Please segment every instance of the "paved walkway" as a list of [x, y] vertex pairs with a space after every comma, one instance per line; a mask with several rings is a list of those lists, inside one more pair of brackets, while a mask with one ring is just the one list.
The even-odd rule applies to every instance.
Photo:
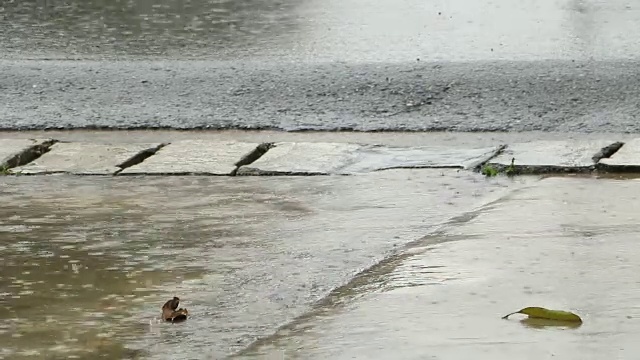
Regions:
[[640, 138], [619, 138], [613, 135], [598, 138], [556, 139], [549, 140], [532, 137], [508, 143], [488, 139], [480, 144], [461, 141], [447, 143], [430, 141], [430, 135], [425, 135], [421, 142], [409, 145], [374, 142], [332, 141], [305, 141], [303, 136], [285, 141], [271, 141], [257, 133], [250, 141], [232, 139], [181, 138], [169, 141], [134, 141], [130, 138], [104, 140], [94, 137], [89, 140], [72, 140], [39, 137], [30, 139], [12, 137], [6, 133], [0, 140], [0, 166], [5, 174], [41, 175], [63, 173], [79, 175], [186, 175], [191, 174], [224, 176], [247, 175], [348, 175], [400, 168], [456, 168], [478, 171], [484, 165], [503, 171], [512, 165], [517, 172], [534, 174], [558, 172], [563, 173], [589, 172], [595, 170], [605, 170], [611, 172], [624, 172], [640, 170]]

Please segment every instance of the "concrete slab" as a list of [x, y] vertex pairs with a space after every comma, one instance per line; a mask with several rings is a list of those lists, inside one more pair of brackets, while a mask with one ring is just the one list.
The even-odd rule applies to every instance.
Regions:
[[184, 140], [169, 144], [160, 150], [153, 156], [141, 163], [128, 168], [119, 173], [124, 175], [139, 174], [191, 174], [214, 175], [229, 175], [236, 171], [236, 163], [256, 151], [260, 144], [244, 142], [215, 142], [199, 140]]
[[117, 166], [131, 159], [140, 153], [148, 149], [157, 147], [161, 144], [102, 144], [80, 143], [56, 143], [51, 148], [51, 150], [32, 162], [23, 166], [16, 167], [14, 171], [26, 174], [39, 174], [66, 173], [80, 175], [106, 175], [113, 174], [122, 169]]
[[556, 171], [574, 171], [587, 170], [595, 165], [594, 156], [602, 151], [602, 149], [616, 142], [614, 141], [600, 139], [596, 140], [554, 141], [537, 141], [531, 142], [510, 144], [500, 155], [490, 161], [490, 164], [499, 167], [505, 167], [510, 165], [512, 158], [515, 158], [515, 165], [518, 170], [522, 172], [540, 173]]
[[237, 175], [320, 175], [339, 174], [344, 175], [370, 172], [389, 169], [402, 168], [465, 168], [474, 166], [489, 159], [496, 154], [499, 147], [489, 147], [470, 149], [461, 149], [441, 146], [435, 147], [394, 147], [378, 145], [368, 145], [341, 143], [295, 143], [287, 142], [277, 144], [258, 160], [251, 164], [240, 168]]
[[612, 169], [622, 170], [626, 169], [631, 170], [636, 170], [640, 169], [640, 137], [626, 142], [618, 151], [608, 158], [601, 159], [597, 164]]
[[238, 171], [238, 175], [319, 175], [340, 174], [344, 168], [355, 163], [358, 156], [357, 151], [364, 147], [363, 145], [344, 143], [305, 143], [285, 142], [283, 143], [277, 143], [265, 154], [260, 158], [251, 164], [246, 166], [242, 166]]
[[372, 146], [367, 146], [358, 150], [358, 161], [344, 169], [344, 172], [358, 173], [400, 168], [472, 168], [488, 160], [497, 154], [501, 146], [478, 148], [462, 148], [438, 146], [404, 147]]
[[52, 140], [47, 139], [14, 139], [2, 138], [0, 141], [0, 168], [12, 167], [16, 164], [10, 164], [16, 162], [16, 157], [24, 153], [34, 146], [41, 145]]

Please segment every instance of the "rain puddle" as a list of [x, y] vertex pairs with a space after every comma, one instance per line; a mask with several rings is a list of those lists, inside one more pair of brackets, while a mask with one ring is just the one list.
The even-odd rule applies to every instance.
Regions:
[[260, 0], [115, 0], [106, 2], [99, 0], [22, 0], [2, 2], [0, 13], [0, 30], [4, 36], [0, 40], [0, 45], [7, 54], [36, 53], [63, 56], [101, 54], [100, 58], [126, 55], [179, 56], [184, 57], [211, 55], [221, 56], [232, 49], [266, 43], [273, 36], [295, 29], [293, 10], [298, 4], [287, 0], [270, 1]]
[[[38, 176], [0, 177], [2, 205], [0, 209], [0, 333], [0, 359], [47, 358], [173, 359], [220, 358], [238, 351], [259, 337], [271, 335], [277, 327], [299, 316], [336, 286], [346, 283], [355, 273], [370, 266], [459, 213], [499, 196], [520, 183], [507, 179], [486, 179], [474, 173], [452, 170], [398, 170], [359, 176], [277, 178], [161, 177], [100, 177]], [[172, 325], [159, 322], [160, 305], [176, 294], [192, 315], [186, 323]], [[428, 271], [442, 271], [435, 266]]]

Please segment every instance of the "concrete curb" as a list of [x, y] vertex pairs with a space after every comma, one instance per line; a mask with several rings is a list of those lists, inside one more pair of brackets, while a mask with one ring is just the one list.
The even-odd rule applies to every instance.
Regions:
[[627, 172], [640, 171], [640, 138], [625, 142], [608, 139], [542, 140], [487, 146], [453, 144], [449, 146], [397, 146], [374, 144], [317, 142], [267, 142], [196, 140], [181, 140], [173, 142], [143, 143], [107, 143], [72, 141], [52, 139], [0, 139], [0, 167], [3, 175], [44, 175], [55, 174], [123, 176], [128, 175], [276, 176], [354, 175], [400, 168], [425, 169], [439, 169], [450, 168], [482, 172], [487, 175], [510, 174], [586, 173], [595, 171], [614, 172]]

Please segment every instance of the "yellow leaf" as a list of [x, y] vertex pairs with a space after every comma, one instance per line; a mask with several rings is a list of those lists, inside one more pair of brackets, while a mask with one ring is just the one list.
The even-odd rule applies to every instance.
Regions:
[[504, 316], [503, 319], [507, 319], [511, 315], [519, 313], [520, 314], [524, 314], [529, 316], [529, 318], [542, 319], [571, 322], [582, 322], [582, 319], [577, 315], [573, 313], [565, 311], [559, 310], [553, 310], [547, 309], [540, 307], [527, 307], [518, 311]]
[[553, 320], [534, 318], [530, 318], [528, 317], [519, 321], [521, 324], [527, 327], [535, 329], [543, 329], [551, 327], [559, 327], [572, 329], [576, 329], [582, 326], [583, 322], [574, 322]]

